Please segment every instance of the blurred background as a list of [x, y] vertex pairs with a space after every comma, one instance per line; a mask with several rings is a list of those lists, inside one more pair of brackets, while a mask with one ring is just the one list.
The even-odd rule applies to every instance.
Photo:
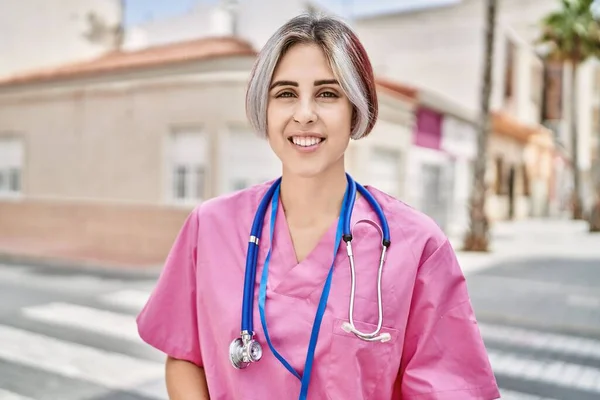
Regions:
[[[202, 201], [272, 179], [280, 174], [280, 165], [265, 141], [253, 134], [244, 114], [245, 85], [258, 50], [278, 27], [298, 13], [319, 11], [341, 16], [358, 32], [375, 68], [381, 115], [372, 136], [352, 143], [347, 154], [347, 169], [359, 182], [377, 187], [431, 216], [453, 242], [466, 275], [472, 299], [504, 399], [600, 400], [600, 228], [600, 3], [590, 0], [210, 0], [3, 0], [0, 7], [0, 400], [165, 399], [162, 357], [139, 341], [133, 319], [147, 298], [176, 235], [189, 211]], [[483, 247], [466, 240], [477, 221], [487, 228]], [[477, 193], [486, 200], [482, 212], [470, 202]], [[486, 137], [484, 152], [477, 147], [480, 137]], [[486, 166], [476, 180], [476, 165]]]

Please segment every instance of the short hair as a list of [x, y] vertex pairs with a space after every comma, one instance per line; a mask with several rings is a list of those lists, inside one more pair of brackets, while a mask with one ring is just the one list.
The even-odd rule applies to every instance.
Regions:
[[330, 66], [342, 89], [353, 106], [351, 134], [351, 139], [359, 139], [368, 135], [372, 130], [376, 122], [378, 114], [377, 94], [372, 66], [366, 51], [357, 36], [347, 24], [333, 17], [313, 14], [302, 14], [290, 20], [275, 32], [260, 51], [251, 73], [246, 95], [246, 111], [249, 122], [255, 131], [266, 137], [267, 133], [267, 108], [271, 81], [278, 62], [293, 45], [310, 43], [318, 45], [324, 52]]

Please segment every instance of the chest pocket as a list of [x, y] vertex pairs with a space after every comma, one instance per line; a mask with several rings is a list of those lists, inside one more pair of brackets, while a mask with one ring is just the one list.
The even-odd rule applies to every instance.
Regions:
[[[392, 339], [387, 342], [367, 342], [342, 329], [342, 324], [349, 320], [337, 318], [333, 321], [330, 346], [327, 356], [328, 360], [327, 381], [327, 393], [329, 400], [348, 399], [346, 400], [374, 399], [373, 394], [382, 378], [395, 377], [398, 370], [398, 363], [395, 355], [399, 355], [401, 350], [397, 346], [401, 343], [400, 332], [394, 328], [382, 327], [380, 333], [390, 333]], [[378, 327], [374, 324], [354, 320], [357, 330], [368, 333], [373, 331]]]

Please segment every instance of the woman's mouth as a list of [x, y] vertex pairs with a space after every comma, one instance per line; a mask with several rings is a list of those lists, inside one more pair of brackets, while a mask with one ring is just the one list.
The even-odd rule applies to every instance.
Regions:
[[306, 136], [293, 136], [287, 139], [296, 146], [301, 148], [308, 149], [315, 148], [326, 139], [320, 137]]

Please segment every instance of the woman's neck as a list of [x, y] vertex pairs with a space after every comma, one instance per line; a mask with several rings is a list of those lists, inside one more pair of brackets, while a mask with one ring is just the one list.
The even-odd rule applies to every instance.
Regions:
[[330, 219], [339, 215], [347, 185], [347, 181], [343, 161], [337, 166], [333, 166], [319, 175], [311, 177], [302, 177], [283, 170], [280, 193], [288, 224], [307, 226], [316, 223], [324, 218]]

